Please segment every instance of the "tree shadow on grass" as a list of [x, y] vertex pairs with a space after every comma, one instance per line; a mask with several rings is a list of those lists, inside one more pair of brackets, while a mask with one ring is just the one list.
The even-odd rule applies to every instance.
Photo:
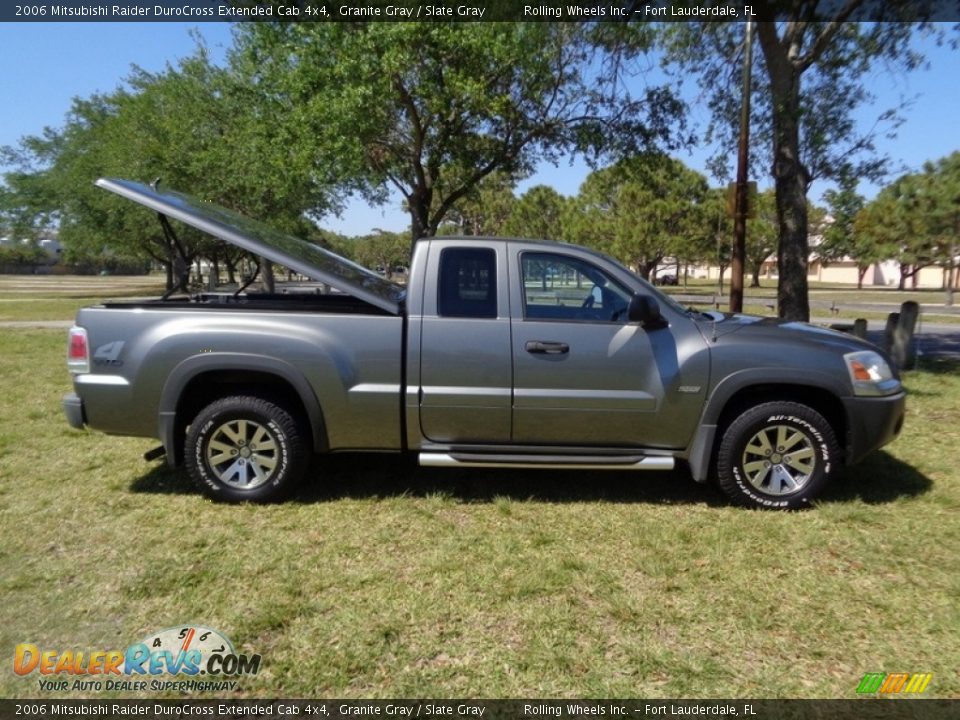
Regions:
[[[465, 503], [487, 503], [499, 498], [555, 503], [588, 502], [721, 506], [728, 504], [722, 492], [713, 485], [695, 483], [684, 466], [666, 472], [500, 469], [471, 468], [447, 469], [419, 467], [412, 456], [349, 453], [324, 456], [315, 459], [303, 485], [291, 500], [300, 503], [319, 503], [347, 499], [446, 496]], [[823, 502], [841, 502], [858, 499], [868, 503], [881, 503], [925, 493], [932, 487], [932, 482], [913, 468], [885, 453], [874, 453], [859, 466], [847, 469], [844, 476], [827, 489], [822, 498]], [[131, 487], [132, 492], [167, 494], [193, 494], [198, 492], [183, 472], [175, 472], [162, 464], [136, 480]]]

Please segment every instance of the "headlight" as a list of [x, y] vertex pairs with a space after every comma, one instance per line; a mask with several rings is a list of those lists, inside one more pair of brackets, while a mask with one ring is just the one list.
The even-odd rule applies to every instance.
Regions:
[[851, 380], [855, 395], [864, 396], [878, 396], [892, 394], [900, 389], [900, 382], [895, 377], [890, 367], [879, 353], [872, 351], [861, 351], [845, 354], [844, 358]]

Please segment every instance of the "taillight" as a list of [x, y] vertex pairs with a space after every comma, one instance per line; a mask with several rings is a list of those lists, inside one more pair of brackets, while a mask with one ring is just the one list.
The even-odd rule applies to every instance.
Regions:
[[75, 326], [70, 328], [68, 338], [67, 366], [70, 372], [77, 374], [90, 372], [89, 350], [88, 345], [87, 333], [85, 329]]

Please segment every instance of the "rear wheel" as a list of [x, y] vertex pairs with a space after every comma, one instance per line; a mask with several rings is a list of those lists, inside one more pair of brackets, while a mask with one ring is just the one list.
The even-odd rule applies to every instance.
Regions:
[[832, 427], [818, 412], [804, 405], [790, 402], [770, 402], [748, 409], [730, 424], [722, 437], [717, 457], [717, 470], [720, 486], [733, 501], [749, 507], [779, 509], [795, 509], [808, 506], [820, 493], [838, 467], [839, 450]]
[[295, 415], [276, 402], [255, 396], [232, 396], [215, 401], [202, 410], [193, 421], [187, 433], [185, 449], [185, 463], [187, 471], [200, 490], [213, 499], [228, 502], [268, 502], [282, 499], [289, 495], [303, 477], [309, 461], [309, 447], [301, 424]]

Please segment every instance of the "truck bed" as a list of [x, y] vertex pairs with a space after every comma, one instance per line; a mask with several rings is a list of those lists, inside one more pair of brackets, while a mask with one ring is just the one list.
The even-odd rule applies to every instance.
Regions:
[[160, 437], [156, 418], [176, 414], [179, 403], [192, 401], [228, 376], [242, 388], [256, 388], [259, 377], [269, 375], [285, 379], [292, 394], [308, 396], [304, 404], [316, 406], [323, 432], [316, 437], [329, 449], [395, 450], [401, 448], [401, 392], [404, 319], [346, 295], [208, 296], [186, 299], [113, 302], [80, 310], [75, 324], [87, 330], [91, 352], [91, 371], [74, 379], [85, 402], [88, 424], [107, 433]]

